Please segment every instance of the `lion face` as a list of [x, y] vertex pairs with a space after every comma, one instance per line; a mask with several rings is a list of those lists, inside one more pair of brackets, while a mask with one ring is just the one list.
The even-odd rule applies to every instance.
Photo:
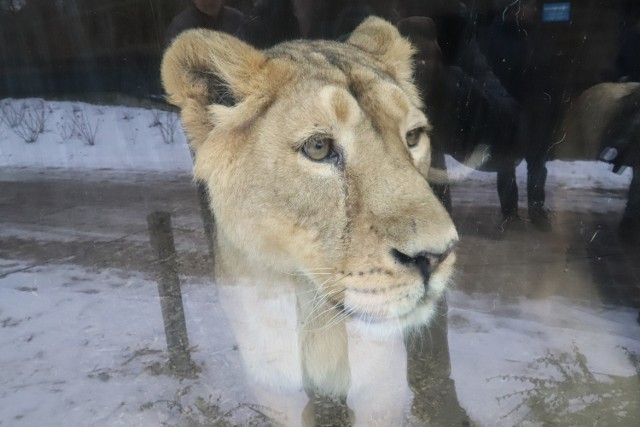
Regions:
[[446, 211], [432, 193], [426, 180], [430, 161], [429, 126], [411, 81], [411, 47], [389, 23], [370, 18], [353, 33], [347, 43], [298, 41], [283, 44], [262, 53], [227, 35], [199, 30], [185, 33], [174, 42], [163, 61], [163, 80], [172, 102], [182, 108], [182, 119], [195, 154], [195, 177], [208, 185], [218, 233], [218, 255], [222, 260], [217, 273], [228, 276], [295, 274], [314, 287], [319, 298], [340, 313], [372, 323], [389, 324], [403, 328], [425, 323], [432, 315], [434, 305], [441, 296], [453, 269], [456, 231]]

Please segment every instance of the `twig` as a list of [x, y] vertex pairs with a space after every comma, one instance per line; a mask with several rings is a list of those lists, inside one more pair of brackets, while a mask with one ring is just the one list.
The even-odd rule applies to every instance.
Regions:
[[75, 106], [73, 108], [74, 113], [72, 116], [72, 121], [75, 129], [82, 140], [86, 143], [91, 146], [95, 145], [97, 133], [102, 120], [99, 119], [92, 123], [85, 109], [80, 109]]
[[31, 143], [35, 142], [40, 134], [44, 132], [46, 120], [48, 115], [48, 110], [44, 107], [44, 102], [40, 101], [37, 106], [30, 106], [26, 104], [22, 105], [21, 119], [13, 129], [16, 134], [27, 143]]
[[172, 144], [175, 140], [175, 136], [178, 124], [178, 118], [176, 114], [169, 112], [164, 112], [164, 119], [160, 121], [159, 127], [163, 141], [167, 144]]
[[8, 126], [8, 127], [13, 128], [17, 127], [24, 119], [25, 112], [23, 107], [17, 110], [14, 108], [10, 101], [5, 101], [0, 104], [0, 120]]
[[152, 117], [152, 121], [149, 127], [157, 127], [162, 125], [161, 118], [162, 110], [152, 109], [151, 111]]
[[68, 140], [72, 138], [74, 134], [74, 129], [75, 127], [72, 120], [65, 116], [61, 120], [61, 121], [56, 124], [57, 132], [63, 141]]

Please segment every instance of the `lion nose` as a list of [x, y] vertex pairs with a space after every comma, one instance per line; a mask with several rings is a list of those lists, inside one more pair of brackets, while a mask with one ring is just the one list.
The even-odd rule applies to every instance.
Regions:
[[417, 268], [422, 276], [425, 287], [428, 286], [428, 280], [433, 271], [437, 268], [439, 264], [443, 262], [453, 250], [456, 242], [452, 242], [444, 252], [437, 253], [426, 251], [420, 252], [414, 255], [408, 255], [394, 248], [391, 250], [391, 254], [396, 261], [403, 265]]

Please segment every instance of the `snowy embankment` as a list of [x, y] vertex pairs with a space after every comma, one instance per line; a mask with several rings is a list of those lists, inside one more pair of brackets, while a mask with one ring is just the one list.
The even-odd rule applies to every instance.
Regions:
[[[162, 110], [112, 106], [98, 106], [80, 102], [46, 101], [39, 99], [0, 99], [0, 168], [20, 168], [74, 170], [157, 171], [187, 173], [191, 172], [191, 160], [183, 130], [176, 114]], [[593, 188], [622, 189], [628, 186], [631, 175], [630, 169], [619, 175], [610, 172], [611, 167], [605, 163], [593, 161], [552, 161], [548, 163], [550, 185], [557, 185], [563, 188]], [[461, 165], [451, 158], [446, 158], [453, 179], [495, 182], [495, 174], [475, 171]], [[517, 168], [518, 180], [524, 182], [526, 178], [526, 163], [522, 162]], [[42, 122], [42, 127], [38, 129], [38, 122]]]
[[191, 158], [181, 126], [176, 113], [153, 109], [134, 108], [121, 106], [100, 106], [77, 102], [47, 101], [36, 99], [15, 100], [7, 99], [0, 101], [0, 168], [29, 168], [38, 169], [144, 171], [191, 172]]
[[[245, 425], [257, 418], [243, 381], [243, 373], [236, 345], [213, 287], [202, 277], [183, 277], [183, 297], [193, 358], [203, 369], [198, 379], [180, 379], [162, 374], [167, 352], [155, 279], [140, 271], [88, 268], [63, 260], [38, 264], [31, 260], [0, 259], [0, 426], [31, 426], [54, 425], [85, 426], [226, 425], [233, 422]], [[460, 403], [481, 426], [508, 426], [539, 419], [535, 406], [545, 399], [558, 408], [553, 421], [563, 426], [562, 417], [599, 400], [609, 405], [612, 413], [632, 413], [640, 395], [631, 355], [640, 353], [635, 311], [627, 308], [584, 304], [558, 297], [537, 300], [500, 298], [496, 296], [450, 291], [449, 340], [453, 377]], [[123, 176], [135, 172], [157, 172], [170, 175], [191, 173], [191, 156], [175, 113], [137, 108], [29, 99], [0, 101], [3, 119], [0, 125], [0, 176], [3, 180], [43, 171], [76, 171], [85, 179], [108, 170]], [[605, 163], [593, 162], [553, 162], [549, 163], [549, 183], [556, 188], [627, 189], [631, 171], [616, 176]], [[449, 166], [455, 176], [494, 186], [495, 174], [471, 171], [449, 159]], [[17, 228], [1, 235], [27, 238], [24, 229]], [[524, 186], [527, 165], [518, 166], [518, 181]], [[592, 381], [584, 394], [570, 394], [584, 382]], [[122, 230], [107, 228], [113, 239], [122, 239]], [[59, 240], [55, 232], [35, 240]], [[541, 391], [517, 394], [533, 387], [542, 387]]]

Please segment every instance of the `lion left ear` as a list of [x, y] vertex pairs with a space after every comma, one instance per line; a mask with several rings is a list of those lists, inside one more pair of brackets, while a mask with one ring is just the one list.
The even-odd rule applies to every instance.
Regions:
[[192, 99], [202, 104], [209, 105], [223, 102], [225, 96], [232, 95], [234, 99], [241, 99], [256, 90], [256, 77], [266, 61], [264, 54], [243, 42], [227, 34], [203, 29], [193, 29], [184, 32], [178, 36], [164, 54], [161, 69], [161, 75], [164, 87], [169, 96], [169, 102], [182, 108], [188, 99]]
[[375, 17], [369, 17], [355, 29], [347, 40], [347, 43], [351, 44], [363, 50], [376, 58], [388, 67], [388, 71], [396, 80], [404, 82], [412, 82], [413, 67], [412, 58], [414, 53], [414, 49], [410, 42], [404, 38], [394, 26], [385, 20]]
[[267, 59], [264, 54], [245, 43], [227, 34], [203, 29], [192, 29], [180, 34], [173, 42], [164, 55], [161, 68], [161, 75], [164, 88], [168, 95], [168, 101], [180, 108], [183, 125], [189, 136], [191, 147], [195, 149], [202, 144], [213, 127], [212, 118], [208, 108], [215, 105], [225, 105], [237, 103], [252, 94], [263, 93], [272, 83], [274, 72], [270, 73], [266, 72]]

